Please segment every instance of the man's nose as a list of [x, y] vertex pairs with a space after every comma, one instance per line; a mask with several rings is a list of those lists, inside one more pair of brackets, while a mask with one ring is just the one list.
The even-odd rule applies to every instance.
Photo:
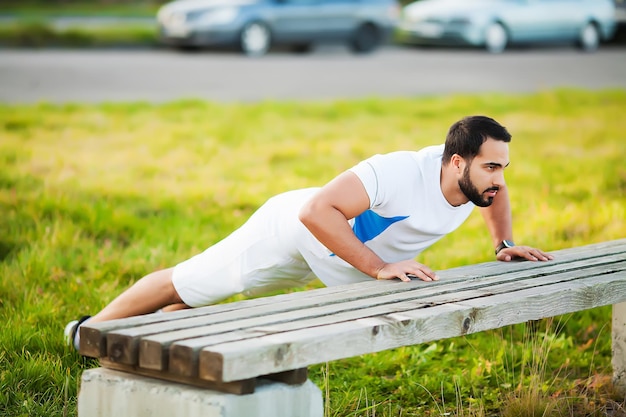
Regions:
[[495, 185], [501, 186], [505, 184], [504, 171], [502, 170], [498, 170], [493, 180]]

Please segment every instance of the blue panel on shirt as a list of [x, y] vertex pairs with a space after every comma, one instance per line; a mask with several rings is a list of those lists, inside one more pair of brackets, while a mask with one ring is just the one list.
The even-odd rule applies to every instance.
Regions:
[[370, 210], [367, 210], [355, 218], [355, 221], [353, 227], [353, 231], [359, 240], [364, 243], [375, 238], [375, 237], [379, 235], [390, 226], [396, 222], [406, 219], [409, 216], [398, 216], [390, 218], [386, 218], [379, 215]]

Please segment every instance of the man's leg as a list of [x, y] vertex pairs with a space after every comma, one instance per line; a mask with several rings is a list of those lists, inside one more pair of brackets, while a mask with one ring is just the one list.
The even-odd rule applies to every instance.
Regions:
[[180, 308], [186, 307], [176, 291], [172, 283], [172, 276], [173, 268], [169, 268], [154, 272], [142, 278], [116, 298], [103, 309], [89, 320], [92, 323], [146, 314], [154, 312], [167, 306], [176, 305]]
[[166, 306], [161, 309], [162, 312], [171, 312], [186, 309], [190, 309], [191, 307], [183, 303], [176, 303], [178, 304], [173, 304]]
[[79, 351], [80, 339], [79, 327], [86, 323], [92, 323], [152, 313], [160, 309], [164, 311], [172, 311], [189, 308], [180, 298], [172, 283], [172, 276], [173, 268], [170, 268], [154, 272], [142, 278], [116, 298], [97, 314], [92, 317], [86, 316], [68, 323], [64, 330], [65, 339]]

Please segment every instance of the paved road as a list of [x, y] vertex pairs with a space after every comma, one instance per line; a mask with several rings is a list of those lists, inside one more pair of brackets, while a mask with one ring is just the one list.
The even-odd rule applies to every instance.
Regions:
[[491, 55], [481, 51], [386, 47], [371, 55], [355, 56], [342, 47], [323, 47], [308, 55], [298, 55], [277, 51], [258, 59], [250, 59], [233, 52], [182, 53], [162, 50], [0, 50], [0, 102], [29, 103], [40, 101], [60, 102], [147, 101], [161, 102], [184, 98], [196, 98], [224, 102], [270, 100], [321, 100], [380, 96], [384, 97], [485, 92], [530, 92], [557, 87], [575, 87], [598, 89], [615, 87], [626, 88], [626, 48], [617, 46], [608, 46], [593, 54], [585, 54], [568, 47], [562, 47], [508, 51], [501, 55]]

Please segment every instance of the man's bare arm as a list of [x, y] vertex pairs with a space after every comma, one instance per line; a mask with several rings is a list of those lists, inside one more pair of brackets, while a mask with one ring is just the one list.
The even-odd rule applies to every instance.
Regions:
[[496, 247], [504, 240], [513, 241], [512, 224], [512, 217], [508, 189], [506, 185], [502, 185], [498, 191], [491, 205], [484, 208], [479, 208], [484, 219], [492, 239], [493, 246]]
[[397, 277], [405, 281], [411, 280], [406, 274], [412, 274], [425, 281], [437, 280], [436, 275], [432, 270], [414, 260], [408, 260], [396, 263], [386, 263], [355, 236], [348, 221], [369, 209], [369, 197], [361, 181], [354, 173], [348, 171], [341, 174], [323, 187], [301, 210], [299, 217], [302, 222], [320, 242], [335, 254], [362, 272], [376, 279], [392, 279]]
[[[500, 188], [492, 204], [488, 207], [480, 208], [481, 213], [484, 219], [492, 239], [494, 248], [498, 246], [503, 240], [513, 241], [511, 206], [507, 187], [503, 184]], [[533, 247], [525, 246], [517, 246], [510, 248], [505, 248], [499, 251], [496, 258], [501, 261], [509, 261], [515, 258], [524, 258], [531, 261], [545, 261], [553, 259], [553, 256]]]

